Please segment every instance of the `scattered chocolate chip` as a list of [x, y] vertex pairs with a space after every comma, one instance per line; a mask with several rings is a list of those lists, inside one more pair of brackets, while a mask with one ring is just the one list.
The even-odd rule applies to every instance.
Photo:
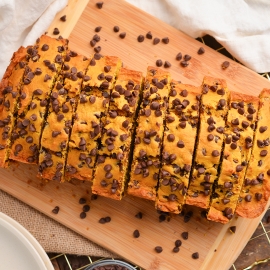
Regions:
[[97, 2], [96, 5], [98, 9], [102, 9], [103, 6], [103, 2]]
[[53, 35], [59, 35], [60, 33], [60, 32], [58, 28], [54, 28], [53, 33]]
[[138, 212], [135, 216], [136, 218], [141, 219], [142, 219], [143, 216], [142, 212]]
[[95, 32], [101, 32], [99, 31], [103, 28], [101, 26], [97, 26], [95, 29]]
[[80, 198], [79, 200], [79, 204], [85, 204], [86, 203], [86, 199], [84, 198]]
[[183, 60], [183, 61], [180, 62], [180, 64], [182, 67], [186, 67], [190, 64], [188, 62]]
[[181, 235], [184, 240], [187, 240], [188, 238], [188, 232], [183, 232]]
[[160, 39], [158, 38], [154, 38], [153, 43], [154, 45], [158, 45], [156, 44], [160, 43]]
[[66, 21], [66, 15], [62, 15], [64, 16], [60, 17], [60, 19], [63, 23], [64, 22]]
[[205, 49], [202, 47], [200, 47], [197, 53], [200, 55], [205, 53]]
[[89, 212], [90, 210], [90, 206], [88, 205], [84, 205], [83, 208], [83, 212]]
[[80, 218], [83, 219], [87, 218], [86, 217], [86, 213], [85, 212], [81, 212], [80, 214]]
[[222, 69], [227, 69], [229, 67], [230, 63], [231, 62], [225, 61], [224, 61], [221, 66], [222, 66]]
[[178, 253], [180, 249], [178, 248], [180, 247], [174, 247], [173, 250], [174, 253]]
[[119, 32], [119, 30], [120, 30], [118, 26], [114, 26], [113, 30], [115, 31], [113, 32]]
[[167, 37], [163, 38], [162, 37], [162, 41], [164, 44], [168, 44], [169, 42], [169, 38]]
[[196, 252], [192, 254], [192, 258], [194, 259], [198, 259], [199, 258], [199, 254], [200, 253]]
[[139, 230], [135, 230], [133, 233], [134, 238], [139, 238], [140, 237], [140, 233]]
[[157, 67], [161, 67], [163, 65], [163, 61], [161, 59], [157, 59], [159, 60], [156, 60], [156, 65]]
[[59, 210], [60, 210], [59, 206], [55, 206], [55, 207], [52, 211], [52, 213], [57, 214], [58, 214]]
[[160, 246], [156, 246], [155, 249], [155, 250], [157, 253], [161, 253], [163, 250], [164, 249]]
[[142, 42], [144, 41], [144, 36], [143, 35], [139, 35], [137, 38], [137, 41], [141, 43]]
[[176, 240], [175, 243], [175, 247], [180, 247], [182, 245], [182, 241], [180, 240]]
[[189, 61], [191, 58], [191, 56], [187, 54], [186, 55], [185, 54], [183, 58], [185, 61]]
[[147, 40], [148, 39], [152, 39], [152, 34], [150, 30], [146, 35]]
[[176, 60], [179, 61], [182, 59], [182, 53], [180, 51], [176, 56]]
[[229, 226], [229, 231], [234, 234], [236, 231], [236, 226], [231, 226], [230, 228]]
[[123, 32], [119, 34], [119, 36], [122, 40], [123, 39], [126, 37], [126, 32]]
[[164, 67], [164, 68], [168, 68], [172, 66], [171, 65], [170, 62], [166, 61], [165, 60]]

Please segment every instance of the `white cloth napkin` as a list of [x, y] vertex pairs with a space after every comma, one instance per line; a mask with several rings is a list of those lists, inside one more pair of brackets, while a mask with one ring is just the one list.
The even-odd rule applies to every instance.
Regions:
[[47, 30], [55, 16], [57, 12], [63, 9], [67, 3], [67, 0], [0, 0], [0, 79], [1, 79], [13, 53], [15, 51], [22, 45], [26, 46], [35, 43], [35, 40]]
[[259, 73], [270, 72], [270, 0], [174, 0], [126, 0], [130, 3], [168, 23], [190, 36], [196, 38], [208, 34], [212, 36], [228, 50], [232, 55], [246, 66]]

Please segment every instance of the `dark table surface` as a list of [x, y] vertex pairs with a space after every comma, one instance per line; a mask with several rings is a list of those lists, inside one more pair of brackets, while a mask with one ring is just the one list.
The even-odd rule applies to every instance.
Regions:
[[[259, 224], [256, 230], [243, 250], [237, 259], [234, 263], [229, 270], [252, 269], [253, 270], [270, 270], [270, 208], [269, 208]], [[83, 270], [93, 262], [97, 260], [104, 259], [99, 257], [67, 255], [69, 254], [57, 254], [49, 253], [49, 257], [50, 257], [53, 264], [55, 270]], [[233, 60], [238, 62], [226, 49], [213, 38], [207, 35], [202, 38], [197, 39], [212, 48], [216, 50], [225, 55]], [[270, 80], [270, 71], [269, 73], [259, 74], [262, 76], [269, 80]], [[142, 268], [136, 267], [139, 270]], [[221, 269], [223, 269], [221, 265]]]

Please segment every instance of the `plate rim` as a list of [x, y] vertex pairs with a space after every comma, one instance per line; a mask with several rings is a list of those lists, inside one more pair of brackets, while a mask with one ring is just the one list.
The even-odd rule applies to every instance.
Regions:
[[[27, 243], [28, 246], [32, 248], [32, 252], [33, 251], [38, 255], [40, 263], [43, 264], [43, 265], [44, 270], [51, 270], [55, 270], [54, 269], [50, 260], [48, 256], [45, 251], [40, 244], [30, 232], [14, 219], [0, 211], [0, 224], [2, 220], [4, 224], [8, 224], [9, 228], [16, 231], [17, 235], [17, 239], [19, 235], [20, 239], [17, 240], [24, 242], [22, 243]], [[43, 270], [43, 269], [39, 269], [42, 270]]]

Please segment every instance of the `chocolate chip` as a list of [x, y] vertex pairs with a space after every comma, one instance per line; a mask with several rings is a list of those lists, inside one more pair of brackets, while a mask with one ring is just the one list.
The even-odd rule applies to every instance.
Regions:
[[81, 212], [80, 215], [81, 220], [82, 219], [86, 218], [86, 213], [85, 212]]
[[177, 147], [180, 148], [184, 148], [185, 146], [184, 142], [180, 140], [177, 142]]
[[219, 127], [216, 129], [218, 133], [223, 134], [224, 132], [224, 128], [223, 127]]
[[236, 226], [232, 226], [230, 227], [229, 228], [229, 229], [231, 233], [235, 233], [236, 231]]
[[212, 151], [212, 156], [214, 157], [218, 157], [220, 155], [219, 151], [215, 150]]
[[207, 136], [207, 140], [210, 141], [212, 141], [214, 139], [214, 135], [210, 134]]
[[185, 61], [189, 61], [191, 58], [191, 56], [187, 54], [185, 56], [184, 54], [184, 59]]
[[169, 142], [173, 142], [175, 140], [175, 136], [173, 134], [169, 134], [168, 136], [167, 134], [167, 139]]
[[47, 51], [49, 48], [50, 47], [46, 44], [44, 44], [41, 48], [42, 51]]
[[182, 241], [180, 240], [176, 240], [175, 243], [175, 247], [180, 247], [182, 245]]
[[119, 34], [119, 36], [122, 40], [123, 39], [126, 37], [126, 32], [123, 32]]
[[180, 249], [178, 248], [180, 247], [174, 247], [173, 250], [174, 253], [178, 253]]
[[82, 198], [79, 199], [79, 204], [85, 204], [86, 203], [86, 199], [82, 197]]
[[97, 2], [96, 5], [98, 9], [102, 9], [103, 6], [103, 2]]
[[33, 93], [36, 95], [40, 95], [44, 92], [40, 89], [36, 89], [36, 91], [35, 89]]
[[54, 131], [53, 130], [52, 135], [53, 138], [58, 136], [58, 135], [62, 133], [59, 131]]
[[199, 55], [204, 54], [205, 53], [205, 49], [202, 47], [201, 46], [197, 52]]
[[194, 259], [198, 259], [199, 258], [199, 254], [200, 253], [196, 252], [192, 254], [192, 258]]
[[247, 202], [251, 202], [252, 198], [252, 196], [248, 194], [248, 195], [245, 196], [245, 201]]
[[120, 30], [118, 26], [114, 26], [113, 30], [115, 31], [113, 32], [119, 32], [119, 30]]
[[243, 128], [247, 128], [249, 125], [250, 124], [246, 121], [244, 121], [243, 120], [242, 125]]
[[260, 155], [260, 156], [264, 157], [267, 156], [268, 152], [267, 150], [261, 150]]
[[181, 235], [184, 240], [187, 240], [188, 238], [188, 232], [183, 232]]
[[60, 210], [59, 206], [55, 206], [55, 207], [52, 211], [52, 213], [57, 214], [58, 214], [59, 210]]
[[158, 45], [156, 44], [160, 43], [160, 39], [158, 38], [154, 38], [153, 43], [154, 45]]
[[89, 212], [90, 210], [90, 206], [88, 205], [84, 205], [83, 208], [83, 212]]
[[186, 126], [186, 122], [185, 121], [181, 121], [179, 125], [183, 130]]
[[162, 37], [162, 41], [164, 44], [168, 44], [169, 42], [169, 38], [168, 37], [164, 37], [163, 39]]
[[222, 69], [225, 69], [229, 67], [230, 63], [231, 62], [225, 61], [224, 61], [221, 66], [222, 66]]
[[135, 230], [133, 233], [134, 238], [139, 238], [140, 237], [140, 233], [139, 230]]
[[136, 218], [141, 219], [142, 219], [143, 214], [141, 213], [143, 212], [138, 212], [135, 216]]
[[26, 137], [26, 142], [28, 143], [32, 143], [33, 141], [33, 137], [29, 136]]
[[262, 198], [262, 194], [260, 193], [255, 193], [255, 197], [257, 201], [260, 201]]
[[163, 250], [164, 249], [160, 246], [156, 246], [155, 249], [155, 250], [157, 253], [161, 253]]
[[264, 133], [267, 129], [269, 127], [265, 126], [261, 126], [259, 129], [260, 134], [261, 133]]
[[102, 27], [101, 26], [97, 26], [94, 31], [96, 32], [100, 32], [100, 31]]
[[183, 61], [180, 62], [180, 65], [183, 67], [187, 67], [189, 64], [189, 62], [183, 60]]
[[225, 90], [222, 88], [218, 90], [217, 89], [217, 94], [220, 95], [224, 95], [225, 94]]
[[157, 67], [161, 67], [163, 64], [162, 60], [161, 59], [157, 59], [159, 60], [156, 60], [156, 65]]
[[139, 42], [143, 42], [144, 40], [144, 36], [143, 35], [139, 35], [137, 38], [138, 43]]
[[236, 168], [236, 172], [239, 172], [243, 170], [243, 166], [239, 165], [237, 165]]
[[60, 32], [58, 28], [54, 28], [53, 33], [53, 35], [59, 35], [60, 33]]
[[60, 17], [60, 19], [63, 23], [64, 22], [66, 21], [66, 15], [62, 15], [64, 16]]
[[17, 153], [21, 151], [22, 151], [23, 147], [21, 144], [17, 144], [15, 147], [15, 152]]
[[182, 59], [182, 53], [180, 51], [176, 56], [176, 60], [179, 61]]
[[230, 148], [231, 146], [231, 149], [235, 150], [237, 148], [237, 144], [235, 143], [231, 143]]
[[171, 65], [170, 62], [166, 61], [165, 60], [164, 67], [164, 68], [168, 68], [172, 66]]

